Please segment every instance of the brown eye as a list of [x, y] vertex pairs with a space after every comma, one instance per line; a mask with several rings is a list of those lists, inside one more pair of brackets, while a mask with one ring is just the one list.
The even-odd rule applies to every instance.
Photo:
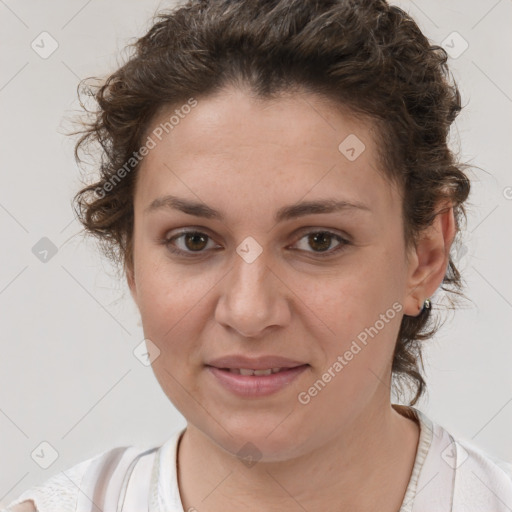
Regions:
[[328, 250], [331, 244], [332, 240], [332, 235], [326, 232], [321, 232], [308, 235], [308, 242], [310, 246], [317, 249], [322, 252]]
[[[312, 231], [302, 236], [297, 244], [300, 250], [321, 257], [325, 257], [333, 255], [345, 249], [345, 246], [350, 245], [349, 241], [337, 234], [329, 231]], [[333, 240], [337, 242], [337, 245], [332, 249]], [[305, 243], [300, 241], [305, 240]]]
[[184, 243], [187, 248], [193, 251], [198, 251], [203, 250], [207, 243], [208, 236], [201, 233], [197, 233], [193, 232], [194, 233], [188, 233], [184, 234]]
[[[207, 250], [208, 243], [211, 239], [207, 234], [197, 231], [185, 231], [164, 240], [161, 242], [168, 248], [170, 252], [181, 255], [194, 257], [196, 252], [198, 256], [208, 252]], [[180, 240], [180, 244], [176, 243]]]

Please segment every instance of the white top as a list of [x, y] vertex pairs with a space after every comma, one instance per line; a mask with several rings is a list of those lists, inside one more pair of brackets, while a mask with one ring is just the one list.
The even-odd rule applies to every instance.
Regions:
[[[133, 447], [120, 447], [105, 451], [54, 476], [41, 485], [27, 490], [0, 512], [10, 512], [9, 508], [28, 499], [33, 500], [38, 512], [96, 512], [100, 510], [107, 512], [184, 512], [180, 497], [177, 476], [177, 447], [186, 427], [171, 436], [163, 445], [146, 450]], [[420, 428], [420, 436], [412, 474], [399, 512], [510, 512], [512, 508], [512, 464], [493, 458], [469, 442], [456, 440], [442, 427], [433, 422], [424, 414], [415, 408], [393, 404], [394, 408], [402, 414], [418, 420]]]

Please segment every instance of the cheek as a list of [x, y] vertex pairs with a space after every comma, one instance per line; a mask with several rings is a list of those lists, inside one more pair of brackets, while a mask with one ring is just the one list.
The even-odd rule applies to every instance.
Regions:
[[369, 369], [380, 375], [391, 359], [400, 325], [402, 307], [400, 290], [401, 282], [396, 265], [400, 266], [397, 256], [383, 249], [379, 250], [375, 249], [362, 256], [344, 271], [331, 278], [310, 283], [304, 296], [304, 302], [320, 321], [324, 335], [317, 338], [321, 341], [325, 359], [325, 368], [331, 367], [340, 355], [346, 354], [346, 365], [343, 372], [353, 382], [359, 382], [370, 375]]
[[[401, 317], [401, 305], [393, 291], [388, 288], [384, 280], [379, 281], [377, 276], [370, 282], [368, 273], [353, 273], [348, 277], [330, 282], [326, 292], [324, 287], [322, 302], [319, 300], [311, 307], [329, 328], [326, 334], [316, 336], [317, 351], [322, 350], [322, 359], [310, 381], [298, 392], [302, 392], [301, 398], [311, 400], [307, 406], [311, 416], [337, 415], [341, 418], [355, 414], [381, 388], [387, 393], [387, 381], [396, 339], [399, 329]], [[319, 297], [322, 293], [318, 291], [315, 296]]]
[[187, 317], [194, 317], [200, 310], [201, 300], [206, 298], [207, 293], [212, 288], [208, 281], [197, 276], [193, 278], [186, 278], [179, 272], [172, 272], [168, 271], [157, 271], [147, 274], [139, 289], [139, 306], [144, 325], [154, 331], [158, 332], [160, 336], [187, 320]]
[[147, 273], [139, 289], [140, 296], [139, 305], [144, 331], [144, 337], [152, 341], [159, 348], [160, 354], [152, 363], [153, 370], [163, 390], [179, 410], [187, 409], [187, 402], [190, 398], [180, 385], [186, 385], [188, 392], [194, 392], [198, 363], [202, 360], [200, 347], [201, 331], [204, 327], [204, 307], [206, 296], [212, 285], [199, 277], [194, 278], [185, 277], [179, 272], [171, 272], [168, 264], [167, 269], [161, 268], [157, 271]]
[[212, 319], [214, 308], [211, 297], [219, 277], [195, 271], [193, 276], [190, 270], [186, 273], [180, 271], [174, 266], [166, 265], [159, 270], [148, 273], [140, 288], [141, 296], [139, 304], [145, 338], [151, 340], [160, 350], [159, 356], [152, 364], [154, 372], [162, 387], [172, 401], [177, 400], [185, 408], [189, 397], [182, 395], [182, 391], [178, 382], [183, 383], [191, 393], [196, 388], [198, 373], [204, 358], [204, 333]]
[[[384, 268], [381, 262], [373, 261], [363, 256], [354, 259], [353, 263], [349, 265], [343, 265], [336, 274], [302, 281], [299, 293], [302, 301], [306, 305], [328, 326], [336, 337], [342, 339], [354, 334], [371, 321], [373, 323], [380, 313], [387, 309], [396, 300], [394, 287], [387, 282], [386, 276], [392, 275], [388, 269]], [[294, 289], [299, 287], [294, 284]]]

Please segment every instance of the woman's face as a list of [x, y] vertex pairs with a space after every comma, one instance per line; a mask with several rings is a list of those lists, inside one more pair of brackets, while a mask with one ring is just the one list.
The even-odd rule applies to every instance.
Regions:
[[[406, 261], [400, 195], [382, 176], [376, 156], [376, 145], [368, 125], [340, 113], [329, 102], [311, 94], [296, 94], [272, 102], [258, 101], [239, 89], [227, 89], [215, 96], [197, 100], [195, 106], [180, 109], [171, 129], [148, 132], [156, 144], [148, 153], [140, 169], [134, 203], [134, 277], [128, 276], [131, 291], [140, 311], [145, 337], [161, 351], [151, 365], [165, 393], [189, 423], [225, 449], [236, 454], [245, 444], [262, 453], [265, 460], [277, 460], [299, 455], [329, 441], [363, 413], [389, 407], [391, 363], [402, 314], [416, 315], [419, 298], [410, 283], [411, 263]], [[238, 375], [219, 368], [295, 368], [270, 376]], [[356, 204], [335, 209], [310, 205], [329, 201]], [[177, 209], [166, 196], [172, 196], [197, 207]], [[176, 110], [172, 109], [155, 119], [152, 129], [169, 120]], [[244, 356], [251, 361], [214, 362], [226, 356]], [[252, 361], [262, 357], [285, 358], [280, 361]], [[182, 235], [182, 231], [196, 231], [196, 235]]]

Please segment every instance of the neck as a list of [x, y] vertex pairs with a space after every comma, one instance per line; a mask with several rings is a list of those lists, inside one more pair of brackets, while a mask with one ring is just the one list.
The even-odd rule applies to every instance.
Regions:
[[419, 437], [419, 428], [416, 422], [401, 415], [389, 404], [379, 409], [373, 407], [363, 411], [341, 430], [336, 432], [336, 436], [315, 449], [290, 460], [274, 462], [259, 462], [248, 468], [236, 456], [221, 449], [200, 430], [189, 424], [181, 439], [178, 454], [178, 479], [184, 510], [199, 510], [206, 512], [217, 512], [240, 507], [249, 512], [265, 510], [270, 511], [321, 510], [328, 512], [344, 510], [373, 511], [377, 502], [381, 512], [396, 512], [401, 506], [414, 464]]

